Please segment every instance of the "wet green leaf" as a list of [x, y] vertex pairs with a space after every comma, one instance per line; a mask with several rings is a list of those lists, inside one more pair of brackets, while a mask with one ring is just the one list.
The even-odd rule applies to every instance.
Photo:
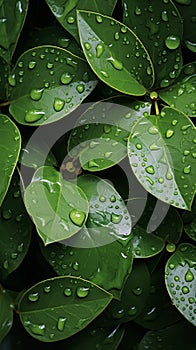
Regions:
[[8, 77], [10, 73], [10, 67], [2, 57], [0, 57], [0, 100], [4, 100], [3, 101], [7, 100], [8, 96]]
[[183, 112], [191, 117], [195, 117], [196, 115], [195, 88], [196, 90], [196, 61], [188, 64], [183, 67], [180, 75], [173, 85], [170, 87], [160, 91], [160, 98], [172, 107], [174, 107], [179, 110]]
[[94, 75], [85, 61], [81, 58], [62, 48], [53, 46], [41, 46], [29, 50], [22, 54], [18, 60], [8, 79], [9, 83], [9, 90], [11, 102], [10, 109], [10, 113], [20, 124], [35, 125], [47, 124], [58, 120], [64, 117], [78, 107], [81, 103], [89, 94], [93, 90], [97, 83]]
[[190, 210], [196, 188], [195, 179], [196, 164], [195, 163], [195, 154], [196, 130], [190, 119], [184, 114], [172, 108], [165, 107], [159, 116], [142, 117], [133, 127], [128, 143], [128, 151], [130, 163], [133, 171], [138, 179], [146, 190], [162, 201], [177, 207]]
[[137, 225], [132, 228], [133, 238], [134, 256], [137, 258], [146, 258], [151, 257], [160, 253], [164, 248], [165, 244], [163, 239], [151, 233], [147, 233], [146, 230], [141, 227]]
[[72, 34], [75, 39], [79, 41], [78, 29], [77, 24], [76, 13], [76, 9], [93, 11], [100, 12], [107, 15], [111, 15], [116, 4], [117, 0], [109, 0], [103, 1], [95, 0], [90, 2], [89, 0], [77, 0], [71, 1], [67, 0], [63, 0], [59, 2], [59, 0], [46, 0], [46, 2], [50, 8], [52, 12], [56, 18], [65, 29], [71, 34]]
[[81, 165], [85, 170], [94, 171], [100, 171], [116, 164], [127, 155], [127, 140], [131, 129], [135, 122], [144, 114], [150, 114], [150, 103], [147, 103], [130, 99], [126, 97], [114, 97], [114, 98], [101, 101], [89, 106], [89, 107], [80, 117], [70, 135], [68, 146], [70, 156], [75, 157], [79, 156]]
[[19, 174], [17, 170], [15, 170], [7, 193], [2, 205], [0, 209], [0, 230], [1, 234], [0, 247], [0, 278], [4, 279], [21, 264], [28, 250], [31, 241], [32, 223], [25, 209], [22, 196], [21, 189], [21, 180]]
[[196, 199], [194, 199], [193, 204], [191, 210], [191, 212], [184, 212], [182, 217], [184, 224], [184, 229], [186, 233], [189, 237], [195, 241], [196, 241]]
[[[154, 72], [151, 60], [144, 46], [137, 36], [127, 27], [114, 19], [97, 13], [86, 11], [78, 11], [78, 23], [80, 38], [83, 50], [89, 64], [100, 79], [113, 88], [126, 94], [140, 96], [145, 94], [146, 90], [152, 86], [154, 81]], [[137, 54], [141, 55], [139, 60]]]
[[0, 344], [4, 338], [8, 333], [10, 330], [12, 326], [13, 320], [13, 312], [12, 301], [10, 297], [4, 289], [0, 286], [0, 311], [1, 309], [0, 316]]
[[8, 189], [11, 178], [18, 159], [19, 154], [21, 145], [21, 138], [19, 130], [16, 126], [6, 115], [0, 114], [0, 165], [1, 163], [0, 170], [0, 205], [1, 205]]
[[76, 185], [63, 179], [61, 173], [49, 166], [45, 166], [38, 169], [35, 174], [32, 183], [27, 188], [24, 195], [25, 205], [37, 228], [38, 233], [42, 239], [45, 245], [65, 239], [72, 236], [81, 229], [87, 219], [88, 207], [88, 201], [83, 191]]
[[2, 0], [0, 4], [0, 56], [9, 63], [11, 60], [19, 35], [24, 23], [27, 12], [29, 0], [23, 0], [17, 1], [13, 4], [13, 0]]
[[172, 302], [186, 319], [194, 325], [196, 325], [195, 308], [195, 288], [196, 272], [195, 268], [196, 264], [196, 247], [190, 244], [186, 243], [181, 243], [176, 252], [171, 256], [167, 262], [165, 269], [165, 278], [166, 286]]
[[145, 46], [152, 60], [155, 71], [155, 86], [164, 87], [170, 85], [180, 72], [182, 64], [182, 58], [180, 44], [182, 37], [182, 22], [179, 14], [174, 4], [170, 1], [160, 1], [157, 7], [157, 0], [149, 1], [143, 0], [139, 1], [135, 0], [131, 1], [123, 0], [124, 11], [123, 16], [124, 23], [130, 27], [138, 36]]
[[44, 342], [54, 342], [58, 340], [65, 339], [85, 328], [88, 324], [102, 312], [112, 299], [112, 295], [88, 281], [75, 277], [65, 276], [67, 277], [58, 277], [42, 281], [28, 289], [22, 296], [18, 304], [20, 318], [23, 325], [30, 335]]

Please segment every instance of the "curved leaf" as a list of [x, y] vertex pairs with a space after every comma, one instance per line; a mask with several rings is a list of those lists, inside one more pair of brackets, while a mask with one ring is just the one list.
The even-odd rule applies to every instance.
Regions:
[[124, 11], [123, 16], [124, 23], [128, 25], [138, 36], [145, 46], [152, 60], [155, 71], [155, 78], [156, 76], [155, 86], [164, 87], [170, 85], [180, 72], [182, 64], [182, 58], [180, 44], [182, 37], [182, 20], [174, 4], [170, 1], [160, 1], [158, 7], [156, 0], [149, 1], [143, 0], [139, 2], [136, 0], [131, 1], [123, 0]]
[[1, 17], [0, 25], [0, 56], [9, 63], [11, 60], [19, 35], [24, 23], [27, 12], [29, 0], [23, 0], [17, 1], [13, 4], [13, 0], [2, 0], [0, 6], [0, 19]]
[[179, 110], [183, 112], [191, 117], [195, 117], [196, 115], [195, 91], [196, 87], [196, 61], [188, 64], [183, 67], [180, 75], [173, 85], [170, 87], [160, 91], [160, 98], [172, 107], [174, 107]]
[[13, 320], [13, 308], [12, 301], [10, 297], [2, 287], [0, 285], [0, 311], [1, 309], [0, 318], [0, 344], [4, 338], [8, 333], [10, 330], [12, 326]]
[[184, 229], [186, 233], [189, 237], [195, 241], [196, 241], [196, 197], [193, 202], [192, 209], [191, 207], [191, 212], [184, 212], [182, 217], [184, 224]]
[[19, 130], [16, 126], [6, 115], [0, 114], [0, 165], [1, 163], [0, 170], [0, 205], [1, 205], [8, 189], [11, 178], [18, 159], [19, 154], [21, 145], [21, 138]]
[[163, 239], [151, 233], [147, 233], [146, 230], [145, 230], [137, 225], [132, 229], [133, 237], [133, 241], [134, 254], [135, 258], [146, 258], [151, 257], [160, 253], [164, 248], [165, 244]]
[[51, 123], [62, 118], [73, 111], [89, 94], [93, 90], [97, 83], [93, 73], [85, 61], [81, 58], [76, 56], [70, 52], [59, 47], [51, 46], [41, 46], [29, 50], [22, 54], [18, 60], [9, 78], [9, 90], [11, 102], [10, 107], [10, 114], [21, 124], [32, 126]]
[[190, 244], [183, 243], [179, 245], [179, 246], [176, 252], [171, 256], [167, 262], [165, 269], [165, 276], [166, 286], [172, 302], [182, 314], [186, 319], [194, 325], [196, 325], [195, 308], [194, 310], [195, 302], [195, 288], [196, 272], [195, 268], [196, 264], [196, 247]]
[[94, 0], [90, 2], [88, 1], [90, 0], [72, 0], [74, 1], [64, 0], [61, 1], [57, 0], [46, 0], [46, 2], [50, 8], [52, 12], [56, 18], [65, 29], [70, 33], [71, 33], [76, 40], [79, 40], [78, 34], [78, 30], [76, 18], [76, 9], [85, 10], [87, 9], [91, 11], [95, 11], [110, 15], [112, 14], [114, 8], [117, 1], [118, 0], [108, 0], [104, 1]]
[[133, 127], [128, 143], [128, 153], [131, 166], [137, 178], [148, 192], [152, 193], [156, 197], [165, 202], [177, 207], [190, 210], [196, 187], [195, 180], [195, 173], [196, 169], [195, 156], [196, 130], [190, 119], [182, 113], [169, 107], [165, 107], [159, 116], [150, 116], [146, 118], [141, 118]]
[[79, 187], [72, 183], [64, 180], [59, 172], [53, 168], [48, 166], [46, 166], [38, 169], [35, 174], [32, 183], [26, 188], [24, 196], [25, 205], [37, 228], [38, 233], [42, 239], [45, 245], [65, 239], [72, 236], [81, 229], [87, 219], [88, 207], [88, 201], [83, 191]]
[[[139, 39], [129, 28], [114, 19], [97, 13], [86, 11], [78, 11], [78, 24], [81, 43], [87, 60], [93, 70], [101, 80], [113, 88], [126, 94], [140, 96], [145, 94], [146, 90], [153, 85], [154, 77], [154, 70], [148, 53]], [[138, 60], [138, 53], [140, 57]]]
[[16, 170], [13, 175], [9, 188], [3, 203], [0, 209], [0, 230], [1, 234], [0, 247], [0, 278], [4, 279], [21, 264], [28, 250], [31, 241], [32, 223], [25, 209], [21, 192], [21, 183], [20, 177], [17, 170]]
[[90, 106], [80, 117], [70, 135], [68, 143], [68, 148], [70, 156], [80, 158], [80, 162], [83, 169], [91, 171], [99, 171], [115, 165], [127, 155], [127, 139], [130, 133], [131, 128], [137, 120], [145, 114], [149, 115], [151, 105], [148, 103], [132, 100], [126, 97], [116, 97], [98, 102]]
[[18, 305], [20, 318], [23, 325], [27, 331], [33, 337], [45, 342], [52, 342], [67, 338], [83, 329], [95, 318], [102, 312], [112, 299], [112, 295], [88, 281], [75, 277], [65, 276], [67, 277], [58, 277], [42, 281], [30, 288], [22, 295]]

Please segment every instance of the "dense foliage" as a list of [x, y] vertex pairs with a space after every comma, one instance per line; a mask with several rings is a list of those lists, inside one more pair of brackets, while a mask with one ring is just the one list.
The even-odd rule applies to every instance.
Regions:
[[196, 130], [194, 124], [196, 113], [196, 63], [194, 59], [196, 41], [195, 24], [196, 17], [194, 0], [93, 0], [0, 0], [0, 334], [1, 350], [28, 347], [44, 349], [94, 350], [195, 349], [194, 336], [196, 321], [195, 295], [196, 283], [196, 218], [195, 184], [196, 164]]

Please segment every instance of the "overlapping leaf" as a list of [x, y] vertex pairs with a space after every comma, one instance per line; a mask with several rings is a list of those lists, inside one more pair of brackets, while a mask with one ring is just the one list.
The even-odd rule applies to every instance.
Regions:
[[73, 111], [89, 94], [93, 90], [97, 83], [94, 75], [88, 65], [82, 58], [78, 57], [66, 50], [53, 46], [41, 46], [27, 51], [20, 56], [9, 78], [10, 94], [11, 103], [10, 108], [10, 113], [20, 124], [33, 125], [47, 124], [53, 122], [62, 118]]

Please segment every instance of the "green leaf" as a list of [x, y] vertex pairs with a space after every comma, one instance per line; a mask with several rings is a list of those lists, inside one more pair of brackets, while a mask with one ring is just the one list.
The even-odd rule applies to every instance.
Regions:
[[196, 241], [196, 197], [193, 202], [192, 209], [191, 207], [191, 212], [184, 212], [182, 216], [182, 217], [184, 224], [184, 229], [186, 233], [189, 237], [195, 241]]
[[141, 341], [136, 350], [143, 350], [147, 349], [154, 350], [160, 349], [165, 350], [174, 349], [183, 350], [187, 348], [187, 345], [189, 350], [194, 350], [195, 346], [195, 328], [187, 322], [181, 321], [169, 327], [155, 331], [151, 331], [147, 332]]
[[27, 12], [29, 0], [23, 0], [17, 1], [14, 5], [12, 0], [2, 0], [0, 6], [0, 16], [1, 20], [0, 25], [0, 56], [9, 63], [10, 62], [18, 40], [19, 35], [24, 23]]
[[179, 110], [183, 112], [191, 117], [195, 117], [196, 115], [195, 91], [196, 87], [196, 61], [188, 64], [183, 67], [180, 75], [173, 85], [170, 87], [160, 91], [159, 95], [161, 99], [172, 107], [174, 107]]
[[0, 209], [0, 230], [1, 234], [0, 247], [0, 278], [4, 279], [21, 264], [28, 250], [31, 241], [32, 223], [25, 209], [22, 196], [21, 189], [21, 180], [19, 174], [17, 170], [15, 170], [7, 193], [3, 203]]
[[143, 117], [134, 125], [128, 141], [128, 153], [131, 166], [134, 173], [139, 181], [144, 187], [149, 192], [162, 201], [177, 207], [190, 210], [193, 199], [196, 186], [195, 181], [195, 170], [196, 172], [195, 155], [196, 130], [190, 119], [182, 113], [169, 107], [165, 107], [159, 116], [155, 116]]
[[87, 219], [88, 207], [88, 201], [83, 191], [76, 185], [63, 179], [61, 173], [49, 166], [38, 168], [34, 175], [33, 182], [25, 189], [24, 199], [27, 210], [32, 217], [37, 229], [38, 233], [42, 239], [45, 245], [65, 239], [72, 236], [81, 229]]
[[149, 114], [151, 105], [148, 103], [138, 101], [125, 97], [116, 97], [98, 102], [88, 108], [80, 117], [70, 135], [68, 143], [68, 148], [70, 156], [80, 158], [80, 162], [83, 169], [91, 171], [99, 171], [115, 165], [127, 155], [127, 139], [134, 124], [143, 114]]
[[50, 8], [52, 12], [56, 18], [65, 29], [71, 34], [72, 34], [75, 39], [79, 41], [78, 30], [76, 16], [76, 9], [84, 10], [89, 9], [87, 10], [93, 11], [100, 12], [107, 15], [111, 15], [116, 4], [117, 0], [108, 0], [104, 1], [94, 0], [90, 2], [87, 0], [63, 0], [59, 2], [59, 0], [46, 0], [46, 2]]
[[[112, 18], [100, 14], [87, 11], [78, 11], [78, 24], [81, 44], [86, 57], [89, 64], [100, 79], [113, 88], [126, 94], [140, 96], [145, 94], [147, 89], [148, 89], [153, 85], [154, 79], [154, 70], [149, 55], [139, 38], [126, 26]], [[137, 56], [139, 53], [140, 59]]]
[[56, 277], [42, 281], [33, 286], [22, 295], [18, 306], [20, 318], [23, 325], [27, 331], [33, 337], [45, 342], [52, 342], [67, 338], [83, 329], [95, 318], [102, 312], [112, 299], [112, 295], [88, 281], [75, 277], [65, 276], [67, 277]]
[[9, 78], [10, 94], [11, 103], [9, 109], [11, 114], [20, 124], [31, 125], [36, 125], [47, 124], [58, 120], [64, 117], [78, 107], [81, 103], [89, 94], [93, 90], [97, 83], [93, 73], [85, 61], [81, 58], [76, 56], [70, 52], [59, 47], [51, 46], [41, 46], [29, 50], [22, 54], [18, 60]]
[[0, 170], [0, 205], [1, 205], [8, 189], [11, 178], [18, 159], [19, 154], [21, 145], [21, 138], [19, 130], [16, 126], [6, 115], [0, 114], [0, 165], [1, 163]]
[[155, 86], [164, 87], [170, 85], [180, 72], [182, 64], [182, 58], [180, 44], [182, 37], [182, 20], [174, 4], [170, 1], [161, 1], [157, 7], [157, 0], [150, 1], [142, 0], [138, 3], [138, 1], [134, 0], [130, 2], [126, 0], [123, 0], [124, 11], [123, 16], [124, 23], [131, 28], [144, 44], [151, 58], [154, 67], [156, 80], [155, 82]]
[[134, 226], [132, 230], [133, 236], [133, 242], [134, 254], [135, 258], [146, 258], [151, 257], [160, 253], [164, 248], [165, 244], [163, 239], [151, 233], [147, 233], [143, 228], [138, 225]]
[[166, 286], [172, 302], [186, 319], [194, 325], [196, 325], [195, 308], [194, 310], [195, 302], [195, 288], [196, 272], [195, 268], [196, 264], [196, 247], [190, 244], [186, 243], [181, 243], [176, 252], [171, 256], [167, 262], [165, 269], [165, 278]]
[[7, 97], [8, 91], [8, 77], [10, 73], [10, 67], [3, 58], [0, 57], [0, 83], [1, 81], [0, 88], [0, 100], [4, 100], [3, 101], [7, 100], [8, 96]]
[[133, 257], [131, 238], [131, 221], [121, 197], [110, 184], [103, 180], [92, 175], [85, 175], [78, 178], [78, 183], [85, 193], [89, 201], [90, 209], [88, 218], [85, 227], [72, 238], [64, 241], [64, 244], [53, 244], [46, 247], [42, 247], [42, 252], [44, 256], [56, 272], [60, 275], [69, 275], [80, 276], [93, 282], [116, 295], [118, 294], [131, 270]]
[[13, 320], [13, 308], [12, 301], [8, 293], [0, 286], [0, 311], [1, 309], [0, 318], [0, 344], [4, 338], [8, 333], [10, 330], [12, 326]]

